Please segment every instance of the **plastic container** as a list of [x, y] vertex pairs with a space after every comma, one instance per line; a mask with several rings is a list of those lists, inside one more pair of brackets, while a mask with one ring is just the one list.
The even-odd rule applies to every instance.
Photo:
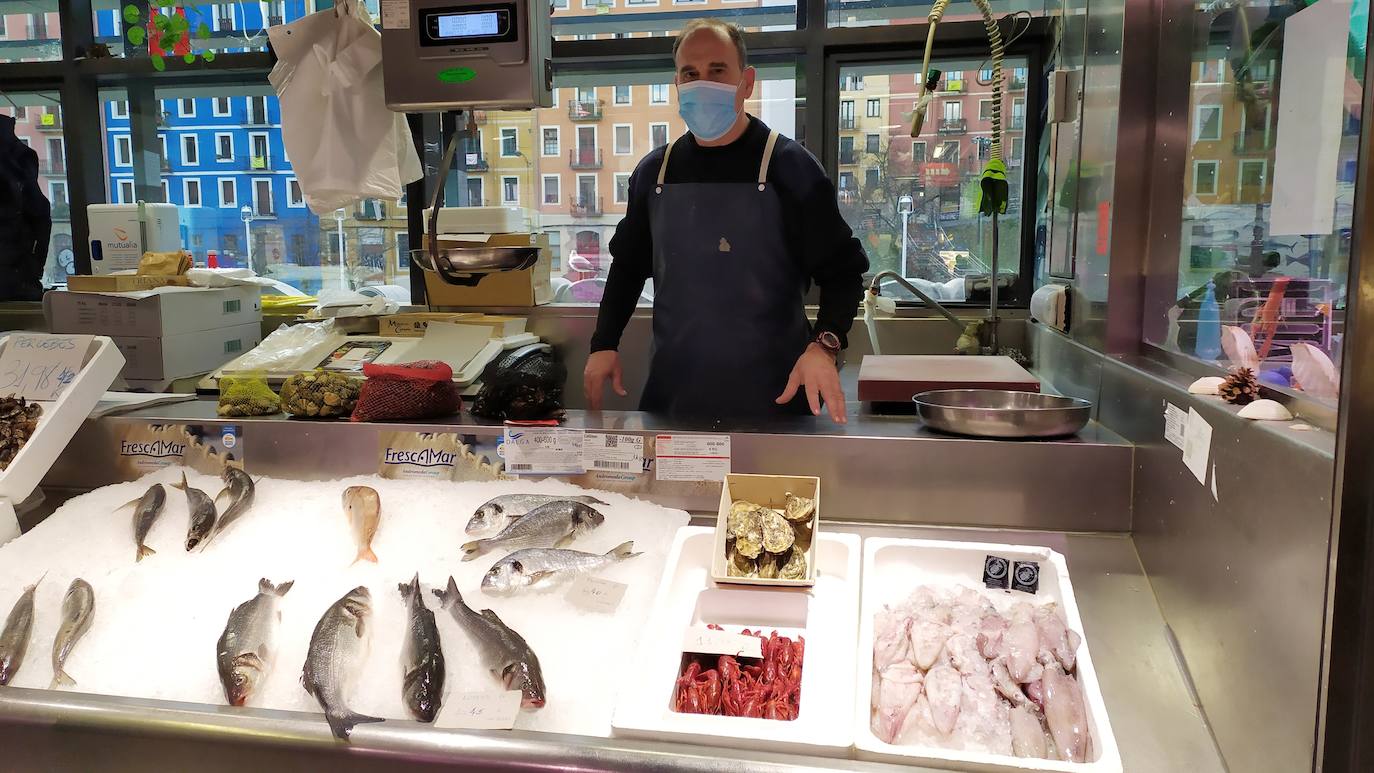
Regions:
[[[820, 478], [812, 476], [795, 476], [740, 474], [727, 474], [723, 484], [715, 535], [714, 553], [711, 560], [711, 578], [720, 583], [783, 587], [806, 587], [814, 584], [815, 578], [819, 522], [821, 509], [820, 494]], [[728, 576], [726, 544], [727, 537], [726, 520], [734, 501], [744, 500], [766, 507], [780, 509], [784, 507], [787, 492], [814, 500], [815, 506], [811, 519], [812, 539], [807, 555], [807, 576], [799, 580], [755, 578]]]
[[[852, 749], [851, 715], [858, 609], [860, 538], [852, 534], [817, 534], [817, 574], [812, 588], [752, 588], [718, 585], [709, 579], [715, 536], [711, 527], [684, 527], [678, 531], [637, 655], [618, 698], [612, 722], [613, 735], [836, 757], [847, 757]], [[677, 713], [671, 704], [682, 660], [684, 635], [690, 626], [714, 623], [734, 633], [745, 628], [805, 639], [799, 717], [789, 721]]]
[[[872, 538], [864, 541], [862, 593], [856, 675], [857, 683], [853, 720], [856, 756], [861, 759], [953, 769], [1018, 773], [1025, 771], [1061, 771], [1065, 773], [1122, 773], [1122, 765], [1085, 636], [1076, 653], [1078, 679], [1084, 696], [1092, 738], [1092, 761], [1082, 763], [1014, 757], [989, 753], [916, 746], [900, 746], [883, 742], [871, 732], [870, 717], [873, 659], [874, 615], [886, 605], [893, 605], [906, 599], [918, 586], [969, 587], [979, 589], [1001, 609], [1006, 601], [1058, 602], [1070, 629], [1083, 635], [1083, 629], [1063, 555], [1048, 548], [988, 543]], [[985, 589], [982, 582], [984, 561], [989, 554], [1015, 561], [1035, 561], [1040, 563], [1039, 586], [1037, 594]]]

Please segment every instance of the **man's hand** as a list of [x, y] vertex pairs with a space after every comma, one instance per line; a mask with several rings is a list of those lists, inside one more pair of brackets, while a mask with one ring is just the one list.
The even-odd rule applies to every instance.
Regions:
[[617, 350], [606, 350], [593, 353], [589, 356], [584, 373], [584, 391], [590, 410], [601, 411], [605, 383], [609, 379], [616, 394], [622, 397], [628, 395], [622, 384], [622, 370]]
[[805, 387], [807, 397], [812, 413], [817, 416], [821, 415], [821, 399], [823, 399], [830, 416], [835, 423], [842, 424], [847, 423], [846, 407], [834, 356], [818, 344], [812, 343], [799, 358], [790, 375], [786, 388], [776, 401], [780, 405], [789, 403], [795, 396], [800, 388]]

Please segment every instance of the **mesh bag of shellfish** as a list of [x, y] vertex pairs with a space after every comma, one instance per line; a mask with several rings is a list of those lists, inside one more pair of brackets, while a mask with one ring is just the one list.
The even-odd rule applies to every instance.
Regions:
[[333, 418], [349, 415], [355, 407], [359, 392], [359, 381], [340, 374], [317, 369], [311, 372], [293, 375], [284, 382], [280, 393], [280, 397], [283, 410], [295, 417], [320, 418]]
[[372, 421], [440, 418], [457, 413], [462, 406], [458, 387], [452, 380], [452, 369], [448, 364], [438, 361], [427, 360], [401, 364], [383, 365], [369, 363], [364, 365], [363, 372], [367, 378], [361, 387], [357, 403], [351, 418], [355, 422]]
[[482, 386], [472, 405], [471, 412], [480, 417], [507, 420], [536, 420], [562, 417], [563, 411], [563, 386], [567, 377], [567, 369], [552, 351], [545, 345], [534, 346], [507, 353], [487, 365], [481, 376]]

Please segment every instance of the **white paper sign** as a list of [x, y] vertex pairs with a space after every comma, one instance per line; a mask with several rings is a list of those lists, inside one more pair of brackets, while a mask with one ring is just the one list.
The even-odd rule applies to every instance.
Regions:
[[1190, 407], [1185, 434], [1183, 452], [1183, 462], [1194, 475], [1200, 484], [1206, 485], [1206, 475], [1212, 435], [1212, 426]]
[[643, 473], [644, 447], [643, 436], [595, 433], [586, 433], [583, 446], [584, 466], [589, 471], [601, 471], [628, 472], [638, 474]]
[[616, 612], [628, 588], [626, 584], [587, 575], [580, 575], [572, 582], [566, 597], [571, 604], [593, 612], [612, 614]]
[[706, 654], [725, 655], [749, 658], [762, 658], [762, 640], [758, 637], [712, 629], [705, 626], [694, 626], [688, 628], [684, 637], [683, 652]]
[[662, 481], [722, 481], [731, 470], [731, 438], [727, 435], [657, 435], [656, 440], [656, 479]]
[[1164, 439], [1182, 451], [1184, 447], [1185, 430], [1188, 418], [1188, 414], [1175, 405], [1165, 402], [1166, 408], [1164, 414]]
[[515, 474], [544, 474], [548, 475], [581, 474], [586, 471], [583, 459], [584, 431], [560, 428], [524, 427], [507, 427], [502, 448], [507, 472]]
[[520, 691], [470, 692], [447, 696], [440, 715], [435, 722], [436, 727], [451, 729], [512, 729], [519, 714], [522, 695]]
[[8, 338], [0, 355], [0, 396], [15, 395], [33, 401], [54, 401], [75, 380], [81, 369], [92, 339], [91, 335], [54, 335], [35, 333], [13, 333]]
[[380, 5], [382, 29], [411, 29], [410, 12], [410, 0], [381, 0]]

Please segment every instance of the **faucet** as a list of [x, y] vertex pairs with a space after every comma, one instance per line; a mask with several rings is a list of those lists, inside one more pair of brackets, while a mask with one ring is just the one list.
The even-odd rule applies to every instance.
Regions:
[[890, 270], [884, 270], [875, 275], [872, 279], [865, 295], [864, 305], [865, 309], [864, 315], [872, 349], [875, 356], [881, 354], [873, 313], [881, 290], [880, 286], [883, 279], [890, 278], [904, 286], [926, 305], [939, 313], [961, 332], [955, 346], [956, 351], [963, 354], [981, 354], [981, 348], [977, 333], [982, 321], [965, 322], [960, 320], [945, 307], [918, 288], [897, 272]]

